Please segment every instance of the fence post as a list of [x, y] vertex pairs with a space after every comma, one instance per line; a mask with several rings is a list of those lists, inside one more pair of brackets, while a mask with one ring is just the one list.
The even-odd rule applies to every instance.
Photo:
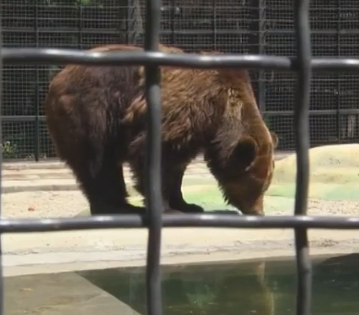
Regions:
[[140, 2], [139, 0], [127, 0], [127, 6], [126, 39], [126, 43], [129, 44], [136, 44], [137, 42], [138, 37], [143, 31]]
[[[341, 86], [340, 77], [341, 77], [340, 73], [336, 73], [336, 79], [337, 85], [336, 83], [337, 95], [337, 103], [336, 110], [337, 110], [336, 114], [337, 142], [340, 143], [341, 141], [341, 119], [340, 115], [341, 91]], [[336, 31], [337, 37], [336, 35], [337, 45], [337, 57], [340, 57], [341, 52], [340, 45], [340, 29], [341, 25], [340, 20], [341, 19], [340, 12], [341, 7], [340, 2], [341, 1], [337, 1], [337, 13], [336, 11], [337, 17], [337, 27]]]
[[[3, 68], [2, 47], [3, 39], [2, 26], [2, 22], [1, 18], [2, 14], [2, 6], [0, 6], [0, 145], [0, 201], [0, 218], [2, 218], [2, 175], [3, 157], [2, 142], [3, 144], [2, 135], [2, 124], [3, 120], [2, 113], [2, 101], [3, 79]], [[4, 292], [3, 269], [3, 265], [2, 263], [3, 259], [2, 250], [2, 233], [0, 233], [0, 315], [4, 315]]]
[[[252, 21], [250, 30], [252, 34], [250, 36], [250, 54], [265, 54], [265, 48], [266, 16], [266, 0], [252, 0], [250, 4], [252, 11]], [[263, 115], [266, 111], [266, 104], [265, 81], [265, 70], [259, 69], [257, 77], [257, 88], [256, 95], [259, 108]]]
[[212, 28], [213, 36], [213, 50], [217, 50], [217, 8], [216, 3], [217, 5], [217, 0], [212, 0], [212, 6], [213, 14], [212, 19], [213, 19], [212, 23], [213, 29]]
[[[39, 110], [40, 102], [39, 88], [40, 84], [39, 79], [39, 66], [37, 65], [33, 65], [36, 67], [35, 74], [35, 83], [36, 81], [35, 89], [35, 110], [34, 131], [35, 147], [34, 158], [36, 162], [38, 162], [40, 157], [40, 114]], [[39, 42], [38, 11], [38, 6], [35, 2], [34, 6], [35, 6], [34, 14], [35, 22], [35, 40], [36, 48], [40, 47], [39, 46]]]

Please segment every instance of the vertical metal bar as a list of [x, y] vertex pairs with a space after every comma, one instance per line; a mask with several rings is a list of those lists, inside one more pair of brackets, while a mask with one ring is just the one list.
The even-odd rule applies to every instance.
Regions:
[[[134, 26], [133, 19], [134, 15], [133, 13], [134, 9], [134, 5], [133, 0], [127, 0], [127, 12], [126, 31], [126, 44], [133, 44], [134, 39], [133, 36], [133, 30]], [[121, 8], [118, 9], [121, 10]]]
[[[295, 203], [295, 215], [307, 215], [309, 176], [309, 147], [310, 143], [309, 132], [309, 112], [310, 94], [311, 68], [311, 47], [310, 34], [309, 11], [309, 0], [295, 0], [295, 5], [294, 9], [295, 15], [295, 25], [297, 52], [297, 89], [294, 124], [295, 132], [297, 160], [296, 190]], [[311, 304], [311, 283], [312, 279], [307, 228], [297, 228], [295, 231], [295, 238], [298, 280], [296, 314], [299, 315], [309, 315]]]
[[78, 47], [81, 51], [83, 48], [83, 43], [82, 45], [83, 39], [83, 5], [84, 4], [80, 3], [78, 5], [78, 40]]
[[170, 5], [170, 15], [171, 39], [170, 41], [172, 45], [175, 45], [176, 43], [176, 29], [177, 9], [177, 5], [176, 0], [171, 0]]
[[[35, 128], [34, 133], [35, 141], [35, 150], [34, 154], [35, 160], [37, 163], [39, 161], [40, 153], [40, 115], [39, 108], [40, 104], [39, 85], [40, 87], [39, 78], [39, 65], [35, 65], [36, 69], [35, 76], [36, 87], [35, 88]], [[38, 4], [34, 3], [35, 8], [35, 12], [34, 16], [35, 20], [35, 38], [36, 46], [38, 49], [39, 45], [39, 37], [38, 16]]]
[[[262, 55], [265, 53], [264, 44], [265, 39], [266, 23], [266, 0], [259, 0], [257, 9], [258, 11], [258, 54]], [[259, 70], [258, 83], [258, 89], [257, 100], [260, 109], [263, 115], [266, 111], [265, 82], [265, 70]]]
[[[161, 188], [161, 102], [160, 79], [160, 66], [145, 66], [147, 112], [147, 136], [146, 159], [146, 207], [148, 212], [149, 226], [149, 231], [147, 251], [146, 280], [147, 305], [148, 315], [162, 315], [162, 309], [161, 283], [160, 270], [160, 258], [161, 242], [162, 214], [163, 210]], [[146, 0], [146, 24], [144, 50], [149, 51], [159, 51], [159, 41], [161, 10], [161, 0]]]
[[[0, 143], [3, 144], [2, 137], [2, 99], [3, 77], [3, 64], [1, 54], [3, 40], [2, 35], [3, 35], [2, 30], [2, 22], [1, 18], [2, 14], [2, 6], [0, 6]], [[4, 292], [3, 271], [3, 267], [2, 262], [3, 258], [2, 253], [3, 255], [2, 246], [2, 233], [0, 233], [0, 315], [4, 315]], [[3, 161], [2, 146], [1, 144], [0, 161], [0, 220], [2, 220], [2, 169]]]
[[[259, 54], [261, 55], [265, 53], [264, 45], [263, 43], [265, 39], [264, 36], [266, 28], [266, 0], [251, 0], [248, 5], [251, 7], [251, 19], [250, 28], [249, 47], [248, 51], [252, 54]], [[264, 118], [272, 116], [267, 115], [266, 111], [265, 86], [265, 76], [266, 72], [260, 68], [259, 70], [255, 71], [255, 80], [252, 82], [256, 81], [256, 89], [255, 93], [258, 106]]]
[[213, 39], [212, 48], [213, 50], [217, 50], [217, 4], [217, 0], [212, 0], [212, 8], [213, 12], [212, 19], [212, 25]]
[[[336, 86], [337, 88], [337, 105], [336, 107], [337, 111], [336, 115], [337, 135], [337, 142], [340, 143], [341, 141], [341, 120], [340, 113], [341, 93], [341, 86], [340, 77], [341, 77], [340, 73], [336, 73], [337, 82]], [[340, 47], [340, 37], [341, 17], [341, 13], [340, 15], [341, 8], [340, 1], [338, 0], [337, 3], [337, 28], [336, 32], [337, 36], [336, 35], [337, 43], [337, 57], [340, 57], [341, 50]]]

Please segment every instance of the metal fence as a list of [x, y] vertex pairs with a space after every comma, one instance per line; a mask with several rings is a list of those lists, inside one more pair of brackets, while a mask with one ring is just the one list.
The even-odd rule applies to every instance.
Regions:
[[[161, 5], [160, 42], [177, 46], [187, 51], [214, 49], [229, 53], [270, 54], [281, 56], [296, 56], [293, 6], [286, 0], [164, 0]], [[8, 48], [27, 47], [45, 47], [86, 49], [98, 45], [110, 43], [143, 43], [145, 24], [145, 0], [3, 0], [0, 5], [2, 11], [3, 45]], [[5, 65], [3, 77], [4, 88], [2, 109], [3, 115], [3, 153], [5, 159], [38, 159], [56, 157], [44, 120], [43, 105], [50, 78], [59, 70], [59, 66], [40, 64]], [[309, 118], [311, 146], [337, 143], [358, 142], [359, 135], [359, 75], [329, 71], [313, 74]], [[313, 0], [310, 5], [311, 40], [313, 56], [338, 57], [354, 57], [359, 49], [359, 9], [355, 4], [355, 0]], [[288, 71], [276, 72], [269, 70], [252, 70], [251, 74], [259, 106], [269, 127], [279, 136], [279, 150], [294, 150], [295, 142], [293, 127], [294, 107], [295, 75]]]
[[[145, 65], [146, 73], [146, 97], [149, 108], [148, 113], [148, 130], [149, 134], [146, 152], [146, 171], [148, 175], [146, 185], [146, 212], [145, 216], [127, 215], [81, 218], [51, 219], [0, 219], [0, 236], [4, 233], [33, 232], [37, 231], [46, 232], [72, 230], [115, 228], [148, 227], [149, 231], [147, 252], [146, 283], [148, 315], [161, 315], [161, 287], [160, 264], [161, 226], [175, 227], [193, 226], [200, 227], [257, 228], [294, 228], [298, 278], [296, 315], [309, 315], [311, 302], [311, 266], [309, 252], [307, 228], [334, 228], [338, 229], [359, 228], [359, 217], [329, 217], [321, 216], [315, 217], [306, 215], [308, 196], [309, 172], [309, 104], [312, 69], [316, 71], [342, 71], [359, 72], [359, 59], [332, 59], [326, 58], [314, 59], [311, 55], [309, 12], [309, 0], [296, 0], [294, 3], [297, 56], [293, 58], [265, 55], [254, 55], [232, 54], [210, 57], [201, 55], [169, 54], [158, 52], [161, 4], [160, 0], [146, 0], [146, 28], [144, 45], [145, 51], [133, 53], [98, 53], [75, 50], [28, 48], [1, 48], [1, 61], [5, 63], [28, 64], [77, 63], [85, 64], [130, 65]], [[294, 71], [297, 76], [296, 87], [294, 124], [297, 158], [297, 171], [294, 216], [274, 216], [260, 217], [212, 214], [190, 215], [162, 215], [160, 168], [161, 167], [160, 104], [159, 65], [199, 68], [237, 67], [278, 71], [283, 70]], [[3, 314], [3, 285], [0, 285], [0, 314]]]

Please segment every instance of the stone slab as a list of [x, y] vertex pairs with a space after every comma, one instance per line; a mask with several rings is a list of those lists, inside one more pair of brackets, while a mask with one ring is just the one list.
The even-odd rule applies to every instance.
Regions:
[[21, 315], [25, 314], [38, 315], [106, 315], [140, 315], [123, 302], [122, 302], [93, 284], [75, 272], [70, 273], [29, 275], [25, 276], [8, 277], [4, 279], [5, 291], [5, 315]]

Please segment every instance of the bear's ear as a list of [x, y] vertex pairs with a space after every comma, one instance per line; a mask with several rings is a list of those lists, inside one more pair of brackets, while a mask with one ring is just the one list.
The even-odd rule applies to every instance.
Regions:
[[277, 135], [273, 132], [270, 132], [273, 143], [273, 147], [276, 148], [277, 148], [279, 140]]
[[256, 142], [253, 138], [249, 137], [245, 137], [241, 139], [240, 140], [237, 144], [231, 155], [231, 160], [233, 161], [233, 165], [236, 165], [236, 168], [240, 167], [243, 171], [247, 171], [253, 164], [258, 154], [258, 146]]

